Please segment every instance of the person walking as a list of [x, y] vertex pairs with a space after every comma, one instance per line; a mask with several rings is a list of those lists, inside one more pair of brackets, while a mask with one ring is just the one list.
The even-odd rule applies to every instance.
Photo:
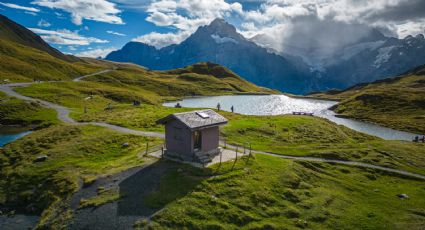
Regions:
[[234, 108], [232, 104], [231, 108], [231, 112], [234, 113]]
[[218, 103], [217, 106], [217, 110], [220, 111], [221, 107], [220, 103]]

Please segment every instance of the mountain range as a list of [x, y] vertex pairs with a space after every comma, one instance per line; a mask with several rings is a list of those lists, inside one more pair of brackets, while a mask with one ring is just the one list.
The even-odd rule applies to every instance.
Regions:
[[[303, 47], [289, 48], [282, 52], [277, 52], [273, 48], [259, 45], [257, 39], [274, 39], [262, 34], [248, 40], [237, 32], [236, 28], [222, 19], [216, 19], [208, 25], [199, 27], [196, 32], [181, 43], [168, 46], [158, 49], [152, 46], [138, 42], [129, 42], [122, 49], [109, 53], [105, 59], [115, 61], [136, 63], [155, 70], [164, 70], [183, 67], [198, 62], [210, 61], [226, 66], [234, 72], [255, 84], [295, 94], [304, 94], [315, 91], [320, 91], [332, 89], [343, 89], [359, 83], [369, 82], [400, 74], [414, 67], [425, 63], [425, 40], [423, 35], [409, 36], [403, 39], [385, 36], [374, 28], [367, 34], [356, 41], [346, 45], [333, 52], [325, 52], [326, 47], [318, 47], [314, 49]], [[326, 55], [318, 55], [319, 49], [323, 49]]]

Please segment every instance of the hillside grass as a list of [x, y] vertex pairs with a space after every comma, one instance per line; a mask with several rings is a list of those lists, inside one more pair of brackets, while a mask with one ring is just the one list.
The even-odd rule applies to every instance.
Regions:
[[30, 126], [38, 128], [46, 127], [53, 124], [57, 124], [58, 122], [56, 111], [52, 109], [48, 109], [43, 107], [37, 103], [33, 102], [28, 102], [24, 101], [11, 97], [6, 96], [4, 93], [0, 92], [0, 125], [11, 125]]
[[[152, 146], [162, 143], [161, 139], [121, 134], [105, 128], [90, 126], [57, 125], [34, 132], [25, 137], [0, 148], [0, 177], [4, 179], [0, 180], [0, 207], [7, 207], [10, 211], [15, 210], [21, 213], [41, 214], [40, 226], [60, 227], [65, 219], [70, 219], [70, 214], [67, 203], [71, 195], [79, 189], [81, 181], [93, 181], [98, 177], [116, 173], [135, 166], [139, 166], [147, 163], [152, 160], [139, 157], [139, 153], [145, 150], [146, 141]], [[40, 162], [35, 162], [36, 157], [47, 155], [47, 160]], [[123, 147], [122, 143], [129, 143], [129, 147]], [[91, 204], [87, 200], [86, 205]]]
[[77, 62], [67, 62], [54, 57], [49, 54], [42, 51], [7, 40], [0, 39], [0, 83], [19, 82], [31, 82], [35, 80], [49, 81], [56, 80], [69, 80], [76, 77], [108, 68], [112, 68], [113, 64], [109, 62], [104, 62], [90, 61], [87, 59]]
[[388, 141], [354, 131], [341, 125], [336, 124], [321, 118], [302, 116], [285, 115], [283, 116], [243, 116], [233, 115], [228, 125], [224, 126], [221, 131], [227, 142], [231, 144], [249, 147], [250, 144], [252, 149], [286, 155], [297, 156], [310, 156], [334, 159], [359, 161], [392, 168], [406, 169], [420, 173], [425, 174], [425, 144], [401, 141]]
[[[425, 186], [423, 182], [399, 177], [372, 170], [320, 163], [297, 162], [264, 155], [255, 155], [255, 158], [245, 158], [238, 161], [233, 171], [231, 162], [213, 166], [209, 171], [184, 167], [179, 171], [172, 171], [162, 176], [160, 188], [147, 195], [144, 199], [148, 199], [152, 205], [164, 205], [159, 197], [175, 197], [166, 201], [166, 207], [149, 219], [135, 222], [135, 229], [296, 229], [421, 229], [425, 223]], [[182, 181], [192, 181], [196, 184], [192, 189], [168, 186]], [[396, 196], [402, 193], [408, 194], [409, 198], [403, 200]], [[152, 203], [152, 196], [158, 197], [156, 203]], [[180, 193], [186, 194], [181, 198]]]
[[310, 95], [314, 97], [337, 99], [341, 101], [332, 109], [341, 116], [355, 119], [379, 124], [387, 127], [419, 134], [425, 134], [425, 75], [406, 75], [398, 77], [382, 80], [362, 86], [358, 86], [341, 92], [333, 92]]

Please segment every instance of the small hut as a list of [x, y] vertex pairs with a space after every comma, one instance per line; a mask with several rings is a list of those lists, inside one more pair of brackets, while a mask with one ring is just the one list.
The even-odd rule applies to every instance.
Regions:
[[177, 158], [180, 160], [197, 162], [203, 164], [211, 161], [213, 157], [220, 153], [219, 140], [219, 126], [227, 123], [227, 119], [212, 110], [202, 110], [198, 111], [171, 114], [157, 121], [158, 124], [165, 124], [165, 142], [166, 148], [165, 153], [166, 157]]

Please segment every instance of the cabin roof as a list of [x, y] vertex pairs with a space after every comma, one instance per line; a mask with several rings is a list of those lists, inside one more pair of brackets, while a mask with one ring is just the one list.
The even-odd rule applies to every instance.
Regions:
[[156, 123], [161, 124], [165, 124], [172, 120], [177, 120], [183, 123], [189, 128], [193, 130], [195, 129], [199, 129], [226, 124], [228, 120], [219, 114], [209, 108], [208, 110], [202, 110], [171, 114], [163, 118], [156, 121]]

